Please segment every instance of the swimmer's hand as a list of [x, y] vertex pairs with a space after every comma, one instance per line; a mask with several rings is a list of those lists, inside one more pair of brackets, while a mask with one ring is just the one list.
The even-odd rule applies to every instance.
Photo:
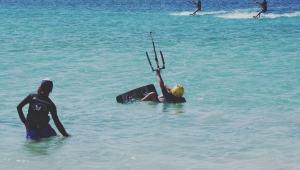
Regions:
[[65, 136], [61, 136], [57, 135], [58, 138], [61, 139], [65, 139], [71, 137], [71, 135]]
[[159, 76], [160, 76], [160, 71], [161, 73], [160, 69], [161, 70], [160, 68], [156, 68], [155, 71], [156, 71], [156, 75]]

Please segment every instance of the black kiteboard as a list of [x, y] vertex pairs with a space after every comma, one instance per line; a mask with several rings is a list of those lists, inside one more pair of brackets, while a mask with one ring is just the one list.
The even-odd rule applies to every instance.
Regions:
[[152, 84], [148, 84], [150, 85], [143, 86], [132, 90], [117, 96], [116, 99], [118, 103], [125, 103], [139, 101], [147, 95], [148, 93], [153, 92], [157, 93], [154, 85]]

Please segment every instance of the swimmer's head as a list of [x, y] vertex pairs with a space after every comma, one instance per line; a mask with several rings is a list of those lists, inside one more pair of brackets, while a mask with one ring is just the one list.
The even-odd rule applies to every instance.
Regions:
[[172, 95], [176, 97], [182, 97], [184, 93], [184, 89], [182, 85], [177, 84], [177, 85], [174, 86], [172, 90]]
[[49, 94], [51, 92], [52, 92], [53, 87], [53, 83], [51, 79], [50, 78], [47, 78], [43, 79], [41, 83], [40, 88], [44, 93]]

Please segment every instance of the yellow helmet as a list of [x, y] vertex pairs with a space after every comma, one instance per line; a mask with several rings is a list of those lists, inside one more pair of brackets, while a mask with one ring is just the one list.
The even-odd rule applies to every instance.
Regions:
[[176, 85], [173, 87], [172, 92], [173, 96], [178, 97], [182, 97], [184, 93], [184, 89], [182, 85], [176, 84], [178, 85]]

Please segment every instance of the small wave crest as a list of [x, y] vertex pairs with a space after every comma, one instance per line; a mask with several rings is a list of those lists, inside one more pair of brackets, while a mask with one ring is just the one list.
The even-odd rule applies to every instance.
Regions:
[[[195, 14], [197, 15], [211, 15], [222, 14], [227, 13], [227, 11], [221, 10], [222, 11], [217, 11], [203, 12], [200, 11]], [[179, 16], [187, 16], [193, 13], [193, 11], [186, 11], [184, 12], [179, 12], [177, 13], [173, 12], [175, 13], [170, 13], [170, 15]]]
[[268, 18], [272, 18], [287, 17], [296, 17], [300, 16], [300, 12], [295, 12], [293, 13], [289, 13], [277, 14], [269, 13], [271, 14], [266, 14], [265, 17]]
[[[221, 11], [217, 11], [203, 12], [201, 11], [195, 14], [198, 15], [202, 16], [205, 15], [217, 15], [215, 16], [221, 18], [234, 19], [247, 19], [252, 18], [257, 15], [258, 11], [242, 10], [237, 10], [230, 12], [223, 10], [219, 10]], [[289, 17], [299, 17], [300, 15], [300, 11], [295, 11], [297, 12], [289, 13], [276, 14], [274, 13], [263, 13], [261, 14], [261, 18], [270, 18]], [[182, 12], [176, 12], [170, 13], [170, 15], [177, 16], [188, 16], [194, 12], [192, 11], [186, 11]]]
[[[236, 10], [238, 11], [235, 11], [228, 13], [218, 15], [216, 16], [222, 18], [237, 19], [241, 19], [246, 18], [244, 19], [252, 18], [257, 15], [258, 12], [254, 12], [244, 11]], [[300, 16], [300, 12], [294, 12], [292, 13], [275, 14], [273, 13], [263, 13], [261, 14], [261, 18], [271, 18], [288, 17], [296, 17]]]

